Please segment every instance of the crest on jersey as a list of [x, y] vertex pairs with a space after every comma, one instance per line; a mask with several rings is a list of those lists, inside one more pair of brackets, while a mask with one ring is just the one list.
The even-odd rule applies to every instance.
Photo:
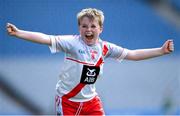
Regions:
[[98, 52], [95, 50], [90, 50], [91, 58], [93, 61], [96, 57]]

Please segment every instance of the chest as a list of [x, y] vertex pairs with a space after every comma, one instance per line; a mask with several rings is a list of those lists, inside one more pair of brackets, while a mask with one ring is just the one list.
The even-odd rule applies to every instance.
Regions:
[[95, 61], [100, 57], [102, 56], [102, 47], [99, 45], [97, 45], [92, 47], [86, 46], [84, 46], [79, 49], [77, 49], [78, 55], [77, 53], [77, 58], [78, 58], [91, 61]]
[[69, 55], [69, 56], [78, 60], [83, 61], [94, 63], [101, 57], [102, 57], [102, 46], [99, 44], [98, 44], [94, 46], [90, 46], [80, 45], [74, 48], [73, 51], [74, 51], [73, 54]]

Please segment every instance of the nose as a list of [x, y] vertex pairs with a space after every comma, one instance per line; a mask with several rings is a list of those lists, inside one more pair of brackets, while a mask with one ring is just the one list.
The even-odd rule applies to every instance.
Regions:
[[92, 28], [91, 27], [87, 27], [87, 31], [91, 31]]

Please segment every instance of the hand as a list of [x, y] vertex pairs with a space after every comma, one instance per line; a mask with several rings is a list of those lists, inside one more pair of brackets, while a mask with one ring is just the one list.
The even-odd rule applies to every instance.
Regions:
[[16, 35], [19, 30], [16, 26], [10, 23], [7, 23], [6, 27], [7, 31], [8, 34], [12, 36], [16, 36]]
[[163, 45], [161, 48], [164, 54], [168, 54], [174, 51], [174, 45], [173, 40], [167, 40]]

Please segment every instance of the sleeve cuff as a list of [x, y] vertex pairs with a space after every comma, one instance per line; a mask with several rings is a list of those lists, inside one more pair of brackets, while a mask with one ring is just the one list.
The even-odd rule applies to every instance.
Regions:
[[116, 59], [120, 62], [124, 60], [123, 59], [127, 56], [128, 52], [128, 49], [124, 48], [121, 55], [119, 55], [121, 56]]
[[51, 46], [50, 44], [49, 48], [51, 52], [52, 53], [56, 53], [57, 51], [56, 41], [54, 37], [53, 36], [49, 36], [51, 42]]

